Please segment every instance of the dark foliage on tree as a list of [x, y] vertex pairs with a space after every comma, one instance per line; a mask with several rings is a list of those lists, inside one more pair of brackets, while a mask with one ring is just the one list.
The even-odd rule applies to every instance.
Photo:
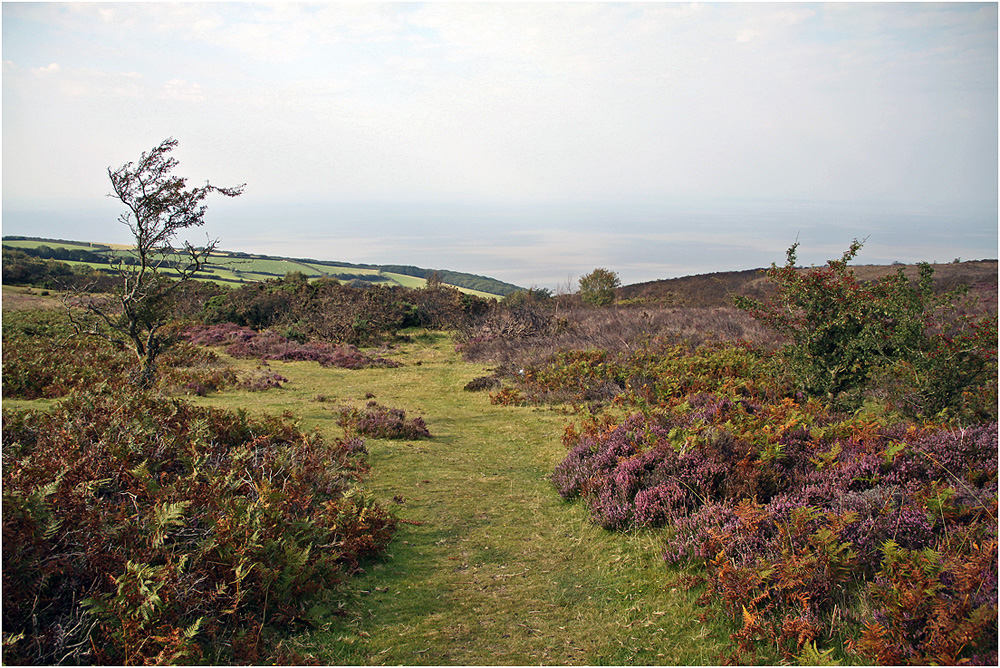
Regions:
[[620, 278], [617, 273], [604, 268], [598, 268], [580, 279], [579, 284], [580, 297], [585, 304], [600, 306], [611, 304], [615, 298], [615, 290], [621, 286]]

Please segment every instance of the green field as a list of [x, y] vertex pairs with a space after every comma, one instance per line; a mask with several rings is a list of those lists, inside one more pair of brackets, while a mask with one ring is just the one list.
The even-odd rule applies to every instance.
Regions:
[[[300, 272], [310, 278], [333, 276], [343, 281], [359, 280], [370, 284], [372, 277], [378, 276], [383, 279], [378, 284], [419, 288], [427, 285], [424, 277], [383, 270], [380, 266], [368, 265], [358, 266], [345, 263], [256, 255], [221, 250], [211, 255], [210, 262], [196, 278], [224, 284], [248, 283], [283, 277], [290, 272]], [[98, 243], [36, 238], [3, 238], [4, 249], [35, 250], [44, 247], [58, 251], [87, 251], [110, 259], [126, 250], [124, 246]], [[487, 298], [499, 298], [520, 288], [490, 278], [456, 272], [447, 272], [452, 281], [443, 283], [466, 293]], [[100, 270], [109, 270], [109, 265], [105, 263], [63, 258], [54, 253], [48, 256], [74, 266], [84, 266]], [[184, 261], [184, 256], [178, 253], [167, 258], [174, 261]], [[420, 272], [431, 271], [413, 267]]]
[[18, 239], [10, 240], [5, 238], [3, 241], [3, 246], [13, 248], [36, 248], [43, 245], [55, 248], [62, 248], [74, 250], [86, 250], [94, 252], [108, 251], [111, 250], [111, 246], [106, 244], [101, 244], [86, 242], [80, 242], [49, 240], [28, 240]]

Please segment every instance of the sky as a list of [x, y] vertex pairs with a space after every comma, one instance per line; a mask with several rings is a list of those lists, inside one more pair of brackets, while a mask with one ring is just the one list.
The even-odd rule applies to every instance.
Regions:
[[406, 264], [482, 274], [520, 285], [567, 289], [597, 266], [615, 270], [626, 284], [691, 274], [769, 266], [798, 240], [800, 262], [814, 265], [840, 256], [854, 238], [868, 238], [856, 263], [994, 258], [998, 257], [998, 16], [996, 3], [430, 3], [2, 3], [2, 234], [126, 243], [130, 233], [116, 219], [123, 205], [109, 197], [108, 169], [135, 160], [170, 136], [178, 140], [176, 172], [194, 185], [247, 186], [241, 198], [210, 197], [205, 226], [190, 239], [218, 238], [223, 249], [360, 263]]

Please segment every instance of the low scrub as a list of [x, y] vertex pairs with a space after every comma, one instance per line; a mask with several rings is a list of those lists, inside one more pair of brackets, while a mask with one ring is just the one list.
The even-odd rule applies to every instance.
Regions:
[[[2, 392], [4, 398], [30, 399], [63, 397], [76, 390], [101, 387], [123, 391], [129, 390], [135, 369], [135, 356], [100, 339], [74, 334], [64, 312], [58, 310], [30, 311], [5, 312], [3, 320], [3, 365]], [[221, 361], [214, 352], [179, 341], [157, 359], [160, 371], [156, 388], [162, 392], [201, 395], [239, 385], [244, 382], [229, 365]]]
[[463, 326], [488, 308], [490, 300], [462, 293], [456, 289], [442, 286], [431, 289], [412, 289], [399, 286], [372, 285], [365, 287], [354, 287], [330, 278], [320, 278], [310, 281], [303, 274], [291, 273], [284, 278], [249, 284], [214, 296], [205, 303], [200, 318], [206, 324], [231, 323], [259, 330], [274, 329], [288, 338], [372, 347], [395, 338], [401, 329], [417, 326], [450, 329]]
[[459, 351], [465, 360], [522, 366], [526, 363], [542, 363], [560, 350], [598, 349], [611, 353], [626, 353], [641, 347], [652, 338], [672, 338], [694, 344], [723, 341], [728, 342], [749, 341], [762, 348], [775, 348], [783, 340], [747, 314], [730, 307], [708, 308], [581, 308], [559, 312], [537, 305], [522, 305], [507, 307], [501, 304], [493, 307], [488, 317], [461, 331], [457, 337]]
[[820, 401], [790, 394], [788, 385], [768, 382], [775, 369], [747, 349], [704, 348], [673, 351], [655, 367], [635, 366], [649, 382], [647, 391], [637, 392], [621, 358], [596, 352], [563, 353], [547, 368], [526, 370], [524, 387], [580, 385], [572, 390], [580, 395], [598, 379], [613, 379], [623, 390], [611, 403], [623, 410], [642, 408], [621, 419], [605, 412], [568, 427], [564, 440], [569, 452], [553, 473], [553, 483], [564, 498], [582, 498], [596, 523], [609, 530], [624, 531], [639, 527], [663, 529], [666, 561], [694, 568], [692, 581], [705, 585], [703, 601], [717, 603], [734, 624], [732, 661], [820, 659], [823, 645], [866, 663], [996, 663], [997, 634], [997, 424], [945, 425], [909, 421], [877, 409], [851, 416], [834, 413]]
[[686, 340], [678, 336], [619, 337], [617, 344], [552, 347], [552, 341], [509, 343], [495, 376], [504, 383], [490, 395], [494, 404], [562, 403], [587, 416], [566, 428], [567, 457], [554, 470], [552, 481], [563, 498], [583, 500], [596, 524], [610, 531], [662, 531], [663, 559], [687, 571], [686, 585], [701, 586], [708, 616], [726, 617], [733, 626], [730, 662], [749, 662], [974, 663], [995, 665], [997, 640], [997, 448], [995, 355], [987, 336], [991, 314], [974, 311], [966, 315], [986, 325], [967, 336], [965, 316], [946, 324], [920, 324], [932, 351], [955, 333], [962, 350], [975, 354], [980, 372], [941, 381], [950, 405], [929, 419], [925, 410], [913, 410], [912, 391], [932, 392], [936, 384], [928, 373], [919, 388], [905, 382], [902, 365], [877, 366], [853, 387], [861, 408], [847, 412], [844, 403], [801, 386], [799, 371], [778, 346], [707, 339]]
[[531, 403], [562, 403], [585, 404], [594, 409], [606, 404], [643, 407], [672, 406], [690, 394], [720, 391], [739, 396], [755, 396], [759, 394], [769, 397], [786, 394], [790, 388], [772, 354], [745, 344], [734, 345], [718, 342], [695, 345], [689, 341], [669, 337], [647, 341], [633, 350], [614, 352], [601, 349], [561, 350], [543, 362], [504, 366], [502, 370], [514, 386], [503, 390], [521, 395]]
[[391, 439], [411, 439], [430, 438], [431, 435], [422, 417], [416, 417], [408, 421], [404, 410], [382, 406], [372, 399], [364, 408], [346, 407], [341, 409], [336, 423], [350, 433], [374, 438]]
[[286, 338], [272, 331], [257, 332], [248, 327], [227, 323], [214, 325], [189, 327], [182, 336], [193, 344], [223, 347], [226, 353], [234, 357], [276, 361], [314, 361], [325, 367], [336, 367], [350, 369], [373, 368], [379, 367], [388, 368], [401, 366], [399, 362], [383, 357], [364, 354], [354, 346], [348, 344], [334, 345], [320, 341], [300, 342]]
[[76, 393], [49, 412], [3, 412], [3, 662], [10, 664], [264, 663], [269, 661], [296, 662], [296, 657], [276, 654], [283, 634], [339, 607], [336, 585], [385, 548], [397, 521], [357, 485], [366, 471], [363, 442], [355, 438], [328, 441], [300, 430], [289, 418], [252, 419], [244, 413], [196, 407], [182, 401], [133, 393], [117, 399], [105, 394]]

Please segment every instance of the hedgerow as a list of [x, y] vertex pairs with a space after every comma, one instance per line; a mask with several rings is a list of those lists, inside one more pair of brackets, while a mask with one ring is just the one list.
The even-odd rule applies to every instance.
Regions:
[[337, 584], [386, 547], [397, 521], [357, 485], [366, 470], [363, 442], [354, 437], [329, 441], [302, 431], [289, 417], [252, 419], [245, 413], [195, 407], [182, 401], [144, 394], [110, 395], [77, 392], [50, 411], [3, 412], [3, 662], [16, 664], [263, 663], [272, 658], [283, 633], [338, 607]]

